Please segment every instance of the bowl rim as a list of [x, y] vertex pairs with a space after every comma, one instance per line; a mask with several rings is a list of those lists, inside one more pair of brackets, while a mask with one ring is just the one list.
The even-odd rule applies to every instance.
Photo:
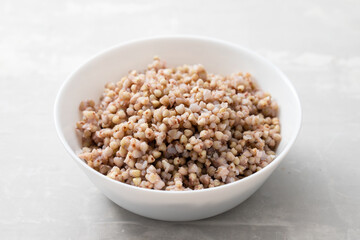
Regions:
[[[67, 151], [75, 161], [102, 178], [129, 189], [130, 190], [144, 191], [153, 193], [168, 194], [187, 194], [202, 193], [211, 191], [222, 190], [226, 188], [235, 187], [236, 184], [240, 184], [251, 180], [268, 171], [271, 171], [270, 167], [281, 161], [289, 151], [295, 142], [300, 132], [302, 120], [302, 110], [300, 100], [296, 90], [292, 83], [280, 69], [264, 57], [254, 51], [231, 42], [210, 37], [194, 35], [160, 35], [156, 36], [143, 38], [139, 38], [121, 43], [108, 48], [97, 53], [88, 59], [74, 70], [72, 72], [66, 79], [61, 86], [56, 97], [54, 107], [54, 121], [57, 134], [60, 140]], [[80, 71], [86, 68], [87, 66], [98, 58], [111, 52], [119, 48], [123, 48], [132, 45], [140, 44], [144, 42], [153, 41], [157, 40], [192, 40], [208, 42], [215, 44], [226, 45], [229, 47], [245, 52], [247, 54], [253, 55], [256, 59], [266, 64], [281, 77], [290, 89], [295, 99], [297, 107], [299, 110], [299, 118], [297, 122], [295, 133], [290, 138], [288, 142], [278, 156], [276, 156], [272, 162], [260, 171], [254, 173], [242, 179], [216, 187], [189, 191], [171, 191], [161, 190], [142, 188], [118, 181], [112, 179], [104, 175], [87, 165], [84, 161], [79, 158], [71, 148], [65, 138], [60, 126], [60, 100], [61, 100], [65, 90], [70, 83], [72, 78]]]

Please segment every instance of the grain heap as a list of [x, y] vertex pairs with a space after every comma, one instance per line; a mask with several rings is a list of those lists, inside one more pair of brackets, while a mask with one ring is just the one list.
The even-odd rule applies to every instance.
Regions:
[[133, 71], [116, 83], [107, 83], [99, 104], [91, 100], [83, 101], [80, 105], [82, 120], [77, 123], [77, 129], [82, 138], [83, 149], [79, 155], [89, 166], [115, 180], [140, 187], [162, 190], [194, 190], [214, 187], [233, 182], [255, 173], [269, 164], [275, 158], [275, 150], [281, 139], [279, 121], [277, 117], [278, 107], [269, 94], [260, 90], [252, 80], [250, 74], [236, 73], [225, 77], [207, 73], [202, 65], [185, 65], [174, 68], [167, 68], [164, 62], [156, 57], [144, 73]]

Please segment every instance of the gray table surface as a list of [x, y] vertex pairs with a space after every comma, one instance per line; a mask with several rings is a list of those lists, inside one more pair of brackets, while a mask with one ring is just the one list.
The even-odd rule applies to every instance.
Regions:
[[[360, 2], [356, 0], [336, 1], [315, 0], [293, 1], [143, 1], [25, 1], [1, 0], [0, 6], [0, 239], [226, 239], [360, 239], [360, 157], [359, 153], [360, 111]], [[164, 34], [192, 34], [216, 37], [248, 47], [270, 59], [286, 73], [297, 89], [302, 102], [303, 112], [303, 125], [299, 138], [287, 157], [265, 184], [247, 201], [228, 212], [213, 218], [193, 222], [173, 223], [150, 220], [131, 213], [115, 205], [93, 186], [64, 150], [56, 135], [52, 116], [54, 99], [60, 86], [69, 73], [91, 56], [107, 47], [132, 39]]]

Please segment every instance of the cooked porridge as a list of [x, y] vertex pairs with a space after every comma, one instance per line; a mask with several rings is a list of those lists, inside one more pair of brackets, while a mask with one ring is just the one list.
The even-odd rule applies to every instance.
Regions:
[[167, 69], [165, 62], [156, 57], [144, 72], [132, 71], [116, 83], [107, 83], [99, 103], [89, 100], [81, 102], [82, 121], [77, 122], [76, 127], [82, 139], [83, 150], [79, 155], [90, 167], [115, 180], [140, 187], [161, 190], [195, 190], [215, 187], [236, 181], [252, 174], [267, 166], [275, 157], [275, 151], [281, 139], [278, 115], [278, 106], [269, 93], [260, 90], [249, 74], [240, 72], [225, 76], [208, 73], [202, 65], [185, 65]]

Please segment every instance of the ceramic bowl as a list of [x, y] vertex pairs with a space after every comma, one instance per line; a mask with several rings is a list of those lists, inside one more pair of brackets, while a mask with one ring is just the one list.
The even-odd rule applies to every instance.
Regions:
[[[297, 136], [301, 125], [301, 108], [298, 96], [293, 86], [286, 76], [276, 67], [261, 56], [246, 48], [230, 43], [210, 38], [191, 36], [166, 36], [137, 40], [121, 44], [97, 54], [73, 72], [64, 83], [58, 94], [55, 105], [55, 124], [59, 138], [72, 158], [85, 173], [97, 188], [119, 206], [139, 215], [154, 219], [172, 221], [183, 221], [203, 219], [222, 213], [240, 204], [254, 193], [269, 177], [279, 165], [289, 151]], [[175, 66], [185, 64], [203, 64], [208, 72], [226, 75], [235, 72], [241, 71], [251, 73], [255, 80], [263, 90], [270, 92], [280, 106], [280, 117], [282, 139], [273, 162], [263, 169], [244, 179], [218, 187], [201, 190], [177, 192], [147, 189], [136, 187], [110, 179], [91, 168], [77, 156], [81, 148], [80, 142], [75, 131], [75, 123], [80, 119], [79, 104], [83, 99], [91, 99], [98, 100], [106, 82], [116, 82], [131, 69], [142, 70], [151, 62], [154, 55], [159, 56], [167, 62], [168, 66]]]

